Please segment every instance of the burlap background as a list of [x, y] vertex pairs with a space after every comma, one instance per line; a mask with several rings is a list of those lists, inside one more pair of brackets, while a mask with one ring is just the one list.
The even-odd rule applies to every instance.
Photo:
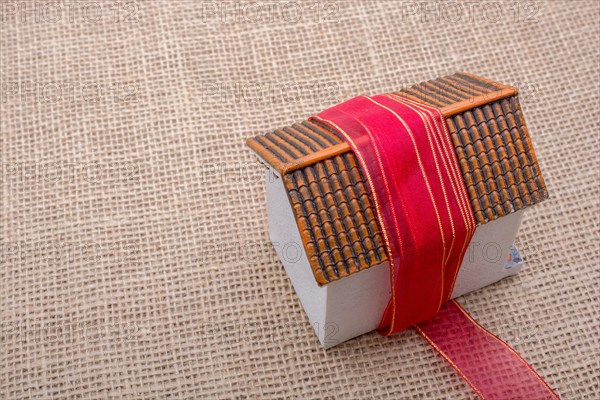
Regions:
[[564, 399], [599, 397], [598, 288], [598, 170], [600, 8], [597, 1], [501, 2], [469, 3], [373, 2], [243, 3], [239, 7], [212, 2], [96, 2], [81, 0], [71, 16], [65, 3], [6, 1], [2, 3], [1, 38], [1, 158], [2, 166], [0, 311], [2, 315], [0, 398], [472, 398], [466, 384], [412, 331], [385, 339], [372, 332], [326, 352], [320, 347], [268, 239], [263, 182], [253, 156], [243, 143], [248, 136], [295, 121], [355, 94], [384, 92], [461, 69], [520, 87], [526, 117], [552, 199], [528, 211], [517, 241], [529, 262], [521, 274], [463, 298], [462, 302], [484, 325], [499, 333], [534, 365]]

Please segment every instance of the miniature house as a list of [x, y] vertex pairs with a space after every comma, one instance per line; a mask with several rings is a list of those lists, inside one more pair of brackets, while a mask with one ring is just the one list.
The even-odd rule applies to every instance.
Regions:
[[[362, 334], [376, 329], [391, 295], [388, 266], [381, 230], [377, 220], [370, 191], [357, 160], [340, 134], [331, 128], [312, 120], [298, 123], [249, 139], [248, 144], [268, 168], [266, 186], [270, 237], [321, 343], [327, 348]], [[438, 107], [445, 117], [466, 186], [477, 227], [458, 274], [452, 298], [481, 288], [518, 272], [522, 263], [513, 244], [525, 208], [548, 198], [547, 192], [518, 101], [516, 89], [466, 73], [458, 73], [400, 90], [397, 94]], [[292, 247], [301, 250], [299, 255], [287, 251]]]

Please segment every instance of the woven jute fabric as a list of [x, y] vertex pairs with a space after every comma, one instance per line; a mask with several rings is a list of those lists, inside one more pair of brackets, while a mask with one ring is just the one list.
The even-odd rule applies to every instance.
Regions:
[[500, 2], [255, 2], [230, 3], [174, 1], [82, 2], [2, 1], [0, 12], [1, 148], [0, 399], [191, 398], [377, 398], [426, 399], [473, 398], [473, 393], [438, 355], [411, 330], [386, 338], [372, 332], [326, 351], [321, 348], [268, 238], [263, 169], [244, 143], [247, 138], [293, 123], [360, 93], [385, 93], [458, 71], [471, 72], [519, 88], [521, 104], [551, 198], [528, 210], [516, 242], [527, 261], [522, 273], [459, 299], [478, 320], [517, 349], [564, 399], [598, 398], [599, 392], [599, 185], [600, 7], [597, 1]]

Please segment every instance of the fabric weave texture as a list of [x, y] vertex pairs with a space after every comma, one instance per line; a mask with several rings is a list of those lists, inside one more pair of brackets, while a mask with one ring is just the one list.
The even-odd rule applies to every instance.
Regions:
[[93, 2], [82, 17], [83, 1], [72, 18], [64, 5], [8, 0], [0, 2], [0, 173], [0, 316], [0, 399], [59, 399], [271, 398], [332, 399], [387, 398], [410, 399], [474, 398], [469, 388], [419, 336], [410, 331], [384, 338], [373, 332], [326, 351], [320, 346], [268, 238], [263, 169], [245, 143], [247, 138], [290, 124], [357, 95], [385, 93], [458, 71], [467, 71], [519, 88], [519, 96], [550, 198], [528, 210], [516, 242], [527, 262], [523, 272], [458, 300], [483, 325], [516, 349], [564, 399], [597, 398], [600, 388], [598, 327], [599, 190], [600, 4], [596, 1], [487, 2], [487, 8], [463, 2], [431, 2], [426, 13], [421, 2], [404, 1], [276, 3], [270, 17], [261, 2], [234, 3], [178, 1]]

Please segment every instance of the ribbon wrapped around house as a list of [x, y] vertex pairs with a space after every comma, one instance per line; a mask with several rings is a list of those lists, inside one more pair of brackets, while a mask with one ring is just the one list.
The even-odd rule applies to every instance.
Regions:
[[311, 117], [341, 132], [358, 159], [372, 194], [379, 224], [382, 228], [388, 260], [392, 294], [381, 320], [379, 328], [380, 333], [387, 335], [416, 325], [416, 330], [450, 364], [481, 398], [496, 399], [518, 398], [535, 399], [559, 398], [529, 364], [505, 343], [481, 327], [454, 301], [448, 303], [454, 286], [457, 274], [476, 226], [465, 185], [460, 173], [460, 168], [441, 110], [397, 95], [357, 96]]
[[559, 397], [524, 359], [505, 343], [480, 325], [453, 299], [517, 273], [523, 264], [514, 240], [525, 209], [546, 199], [548, 195], [518, 100], [516, 89], [472, 74], [459, 72], [383, 95], [355, 97], [305, 120], [249, 139], [248, 144], [269, 168], [266, 176], [269, 235], [321, 343], [327, 348], [376, 329], [384, 336], [409, 328], [414, 329], [446, 360], [482, 399], [554, 399]]

